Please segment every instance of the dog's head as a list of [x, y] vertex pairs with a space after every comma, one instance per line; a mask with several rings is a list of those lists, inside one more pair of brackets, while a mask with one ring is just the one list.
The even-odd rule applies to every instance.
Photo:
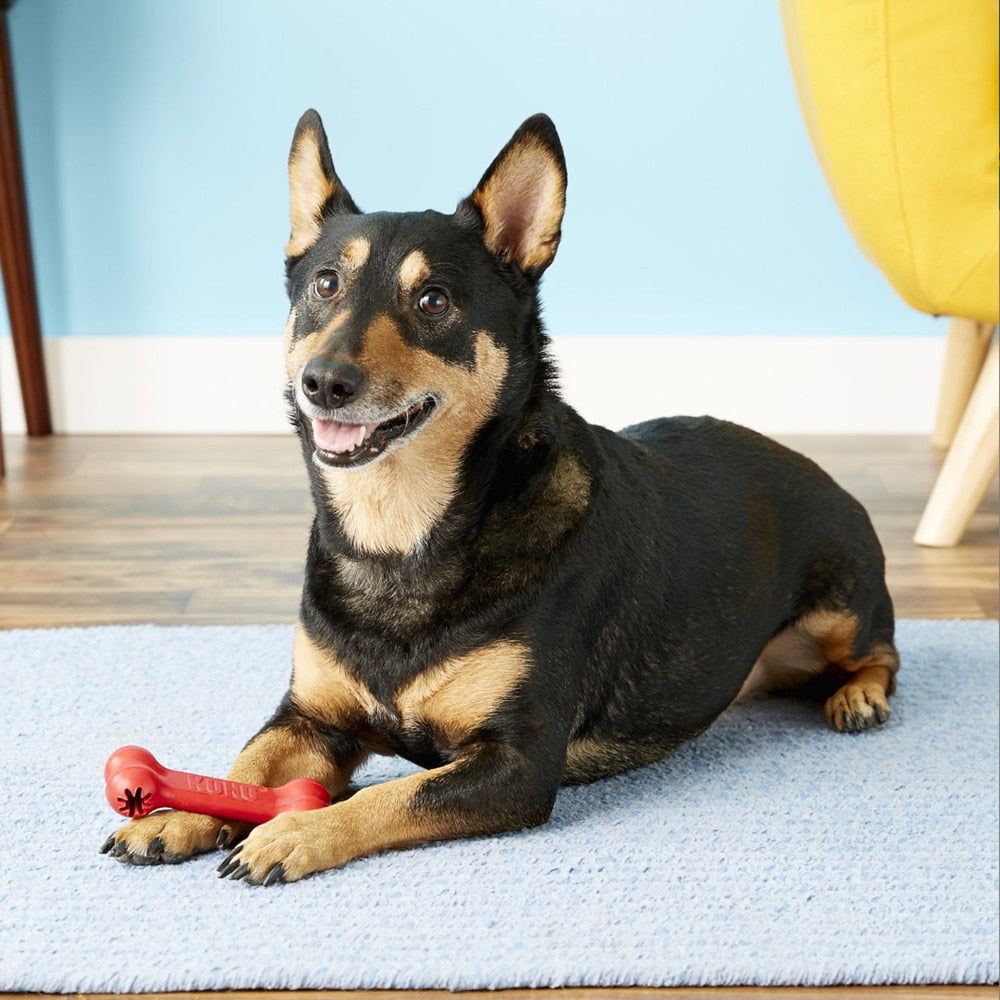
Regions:
[[302, 439], [342, 516], [349, 520], [358, 495], [368, 496], [366, 519], [373, 518], [372, 484], [384, 493], [390, 477], [398, 490], [422, 489], [426, 513], [394, 542], [385, 524], [354, 533], [356, 542], [387, 551], [408, 551], [418, 544], [454, 491], [459, 465], [476, 435], [502, 409], [515, 409], [529, 397], [542, 362], [543, 340], [537, 314], [537, 282], [557, 250], [565, 201], [566, 165], [552, 121], [540, 114], [525, 122], [495, 159], [472, 194], [460, 202], [455, 212], [362, 213], [336, 174], [320, 117], [308, 110], [297, 125], [290, 154], [291, 234], [285, 249], [291, 309], [284, 338], [292, 408]]

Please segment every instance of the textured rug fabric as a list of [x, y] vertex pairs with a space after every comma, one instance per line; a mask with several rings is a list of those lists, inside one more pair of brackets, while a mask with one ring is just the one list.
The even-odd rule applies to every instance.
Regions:
[[[268, 988], [485, 988], [559, 986], [788, 985], [997, 982], [998, 790], [997, 623], [905, 621], [898, 626], [903, 665], [890, 723], [878, 731], [850, 737], [829, 732], [816, 705], [771, 698], [731, 708], [711, 729], [664, 762], [587, 787], [563, 790], [549, 825], [529, 832], [442, 844], [365, 859], [296, 884], [262, 889], [215, 878], [218, 855], [163, 869], [122, 866], [97, 852], [118, 821], [104, 800], [102, 770], [106, 756], [123, 743], [144, 744], [168, 767], [218, 775], [274, 708], [288, 681], [292, 630], [284, 627], [180, 628], [142, 627], [0, 632], [0, 713], [2, 724], [0, 991], [109, 992]], [[383, 759], [364, 773], [367, 782], [406, 772], [409, 765]]]

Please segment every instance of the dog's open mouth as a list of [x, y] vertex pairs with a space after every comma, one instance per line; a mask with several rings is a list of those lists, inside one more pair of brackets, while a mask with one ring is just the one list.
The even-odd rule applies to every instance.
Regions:
[[411, 434], [422, 425], [435, 407], [435, 399], [428, 395], [400, 413], [384, 421], [377, 423], [354, 424], [332, 420], [312, 419], [312, 426], [316, 457], [324, 464], [336, 467], [345, 467], [363, 464], [379, 456], [390, 442]]

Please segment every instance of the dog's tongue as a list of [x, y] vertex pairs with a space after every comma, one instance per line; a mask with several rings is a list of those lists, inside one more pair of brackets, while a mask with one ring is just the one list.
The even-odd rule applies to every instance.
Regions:
[[323, 451], [340, 454], [349, 452], [360, 445], [366, 437], [370, 436], [378, 424], [352, 424], [333, 421], [314, 419], [312, 423], [314, 440], [316, 447]]

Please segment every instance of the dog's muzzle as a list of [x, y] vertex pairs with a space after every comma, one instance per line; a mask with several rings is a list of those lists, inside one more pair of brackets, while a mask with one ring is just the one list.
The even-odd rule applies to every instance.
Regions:
[[326, 419], [312, 419], [312, 427], [316, 458], [323, 464], [336, 467], [356, 466], [372, 460], [382, 454], [389, 444], [413, 433], [424, 423], [436, 405], [434, 398], [428, 395], [401, 412], [380, 422], [356, 424]]

